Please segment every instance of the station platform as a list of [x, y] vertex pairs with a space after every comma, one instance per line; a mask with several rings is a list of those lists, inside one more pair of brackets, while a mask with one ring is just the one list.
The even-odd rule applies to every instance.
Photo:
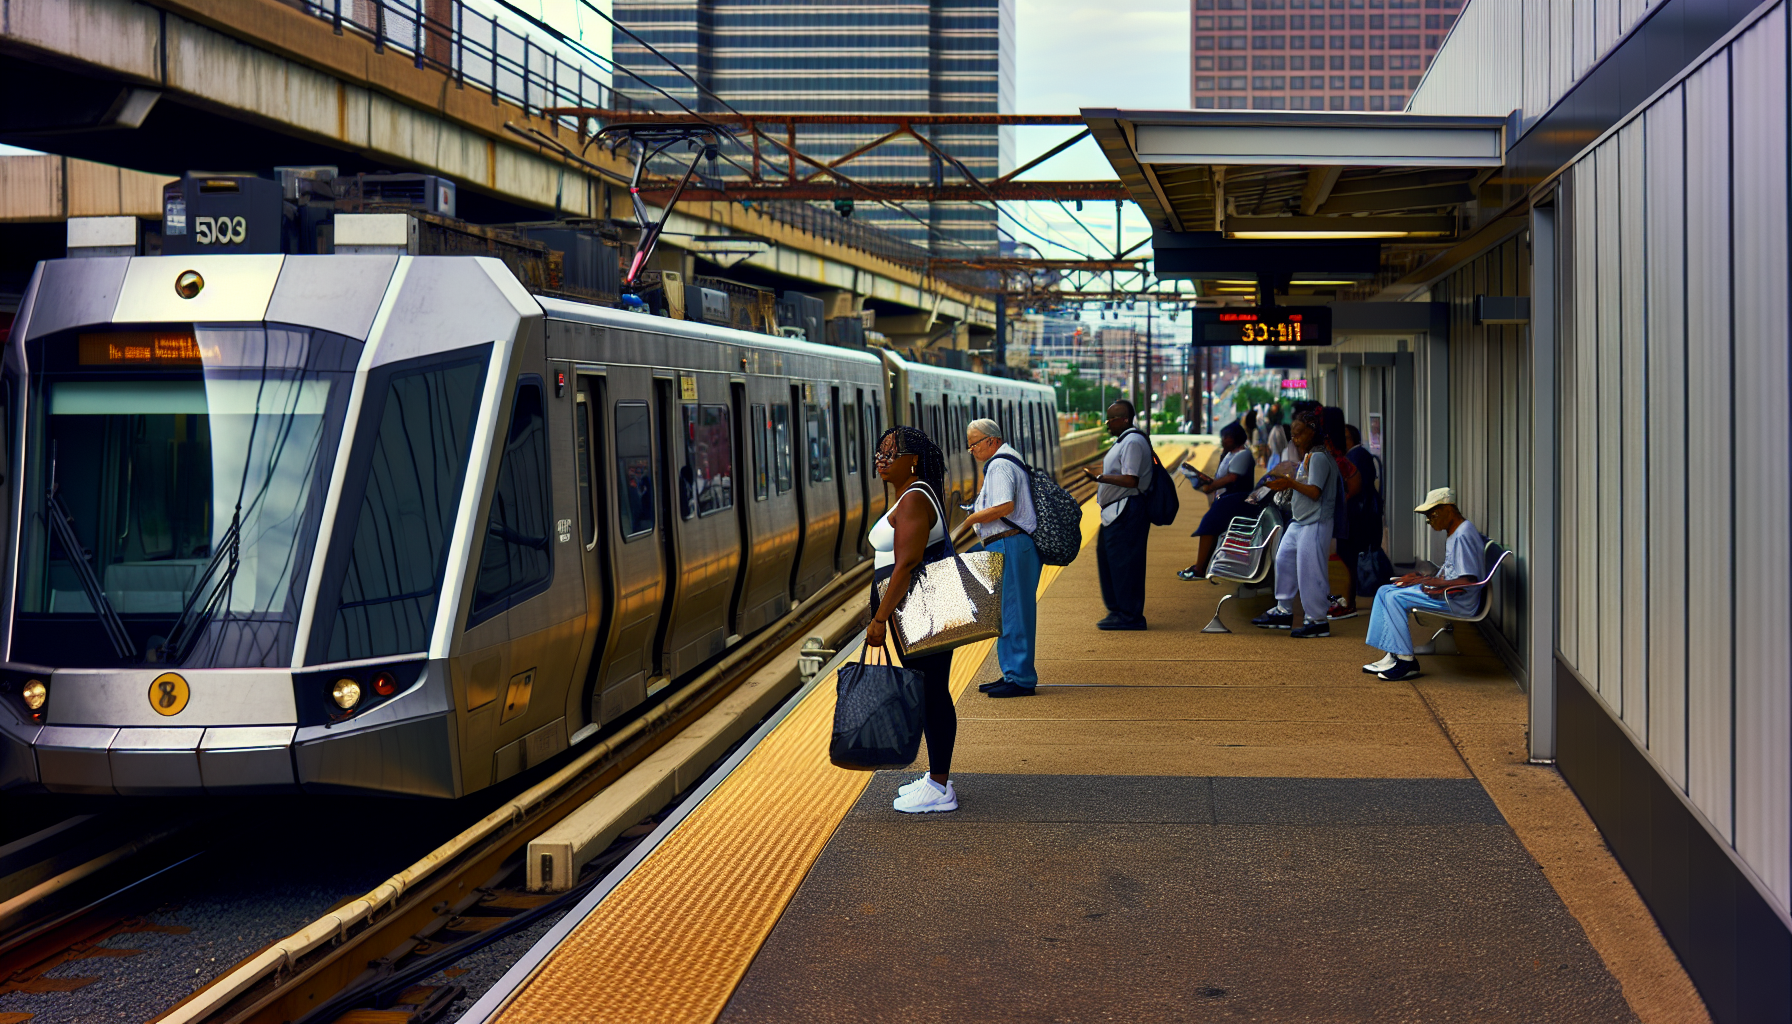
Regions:
[[[834, 683], [824, 678], [603, 899], [557, 929], [464, 1019], [520, 1024], [556, 1022], [1136, 1021], [1708, 1021], [1690, 982], [1575, 798], [1552, 768], [1525, 763], [1525, 695], [1477, 633], [1459, 630], [1460, 655], [1423, 658], [1424, 676], [1389, 683], [1363, 673], [1367, 616], [1334, 624], [1331, 639], [1301, 640], [1247, 626], [1266, 600], [1229, 602], [1230, 634], [1201, 634], [1225, 588], [1175, 577], [1195, 556], [1191, 530], [1206, 505], [1177, 475], [1184, 509], [1175, 525], [1152, 530], [1145, 632], [1101, 633], [1092, 504], [1086, 508], [1084, 553], [1041, 581], [1037, 696], [989, 700], [974, 684], [999, 677], [991, 642], [960, 650], [952, 673], [960, 724], [953, 769], [960, 810], [912, 817], [891, 810], [896, 788], [921, 770], [854, 774], [827, 763]], [[1213, 450], [1161, 446], [1160, 457], [1212, 464]]]

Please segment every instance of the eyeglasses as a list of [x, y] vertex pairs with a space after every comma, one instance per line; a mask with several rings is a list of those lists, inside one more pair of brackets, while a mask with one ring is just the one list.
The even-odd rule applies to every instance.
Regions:
[[991, 440], [1000, 440], [992, 437], [986, 436], [976, 441], [968, 442], [966, 450], [974, 452], [977, 447]]

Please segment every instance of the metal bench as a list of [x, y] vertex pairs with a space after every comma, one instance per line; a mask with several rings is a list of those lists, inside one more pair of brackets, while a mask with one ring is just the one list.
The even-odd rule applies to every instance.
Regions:
[[1414, 655], [1460, 654], [1454, 635], [1454, 627], [1457, 622], [1476, 623], [1486, 618], [1491, 608], [1491, 585], [1502, 565], [1512, 554], [1489, 539], [1484, 546], [1484, 563], [1489, 566], [1483, 578], [1476, 582], [1444, 588], [1445, 595], [1459, 591], [1479, 589], [1479, 601], [1475, 613], [1467, 616], [1458, 616], [1433, 610], [1413, 611], [1413, 623], [1422, 625], [1420, 615], [1429, 616], [1442, 620], [1444, 624], [1427, 642], [1415, 646]]
[[1266, 508], [1254, 519], [1241, 516], [1234, 519], [1221, 539], [1209, 564], [1207, 579], [1216, 585], [1223, 581], [1238, 583], [1236, 591], [1221, 598], [1212, 621], [1201, 631], [1205, 633], [1232, 633], [1222, 622], [1221, 613], [1226, 602], [1234, 598], [1255, 597], [1272, 588], [1263, 586], [1273, 572], [1276, 550], [1282, 531], [1282, 524], [1278, 515], [1272, 508]]

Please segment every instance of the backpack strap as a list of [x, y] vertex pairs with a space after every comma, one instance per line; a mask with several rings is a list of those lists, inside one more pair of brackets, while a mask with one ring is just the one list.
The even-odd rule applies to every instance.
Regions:
[[[1032, 486], [1033, 471], [1024, 462], [1012, 455], [998, 454], [991, 456], [989, 461], [993, 462], [999, 459], [1013, 463], [1020, 468], [1022, 472], [1026, 474], [1029, 490]], [[1005, 516], [999, 520], [1011, 528], [1019, 530], [1030, 535], [1031, 533], [1021, 528], [1009, 518]]]

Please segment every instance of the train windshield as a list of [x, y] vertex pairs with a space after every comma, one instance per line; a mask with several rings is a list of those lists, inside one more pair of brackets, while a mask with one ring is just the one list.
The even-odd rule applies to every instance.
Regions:
[[361, 342], [321, 331], [276, 325], [202, 325], [186, 329], [67, 334], [45, 340], [32, 384], [31, 458], [13, 659], [46, 664], [108, 666], [166, 663], [194, 667], [270, 667], [290, 664], [299, 606]]

